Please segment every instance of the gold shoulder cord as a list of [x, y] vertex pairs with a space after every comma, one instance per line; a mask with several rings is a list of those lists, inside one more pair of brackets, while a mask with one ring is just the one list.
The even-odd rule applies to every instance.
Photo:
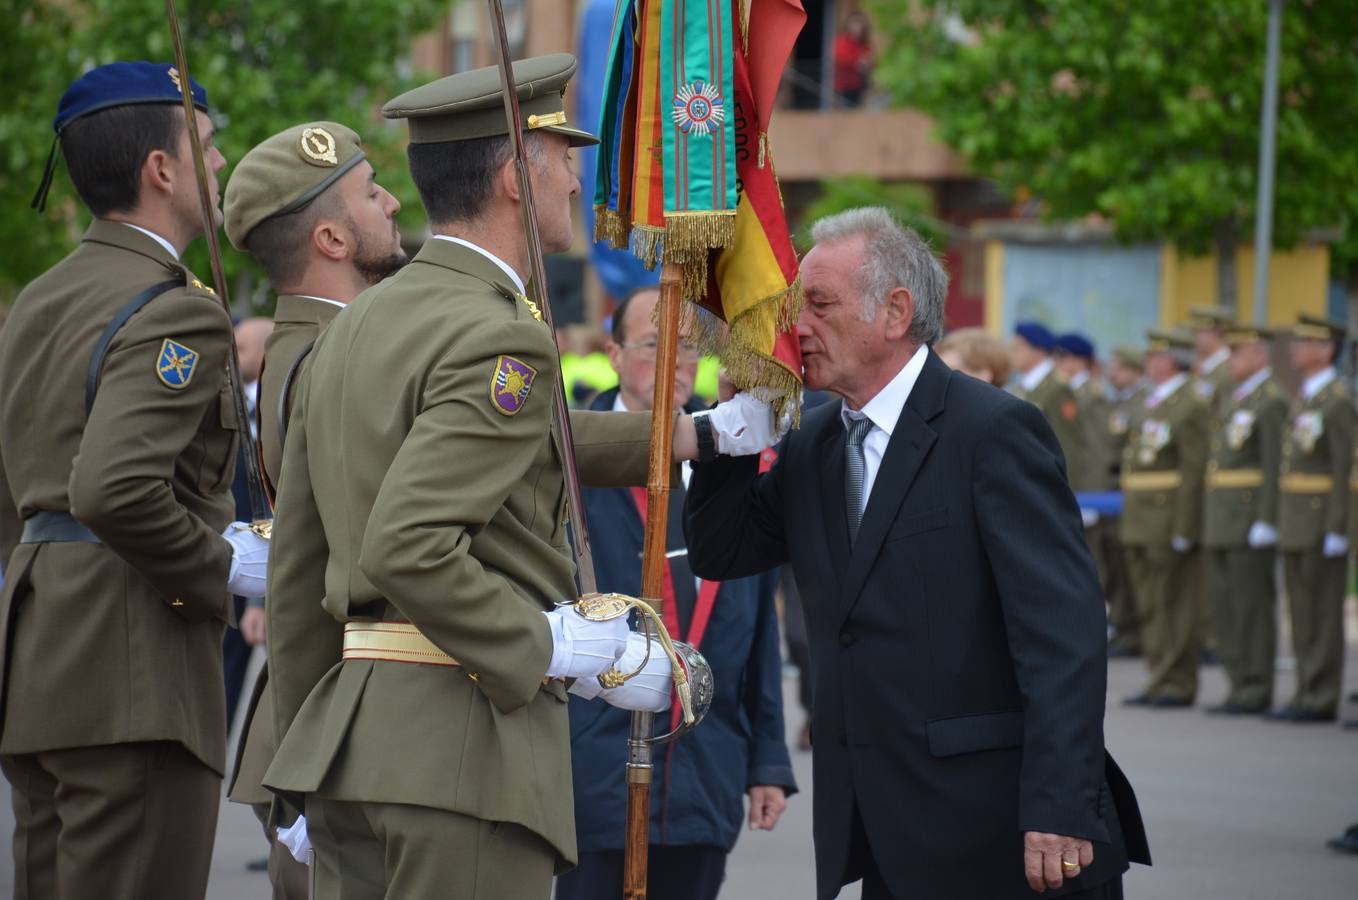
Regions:
[[[606, 621], [624, 616], [634, 609], [641, 616], [654, 625], [656, 638], [671, 664], [672, 676], [686, 725], [694, 725], [696, 718], [692, 704], [691, 689], [687, 670], [680, 660], [671, 637], [660, 614], [644, 600], [616, 593], [590, 593], [570, 606], [580, 615], [592, 621]], [[615, 688], [641, 673], [649, 660], [651, 651], [651, 635], [649, 629], [644, 629], [647, 639], [646, 654], [638, 668], [625, 674], [614, 667], [597, 676], [603, 688]]]

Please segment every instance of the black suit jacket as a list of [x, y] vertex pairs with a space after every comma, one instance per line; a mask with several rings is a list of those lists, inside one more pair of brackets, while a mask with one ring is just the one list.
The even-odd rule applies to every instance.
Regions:
[[1095, 841], [1095, 862], [1051, 897], [1095, 887], [1149, 856], [1135, 795], [1104, 749], [1102, 724], [1106, 689], [1105, 610], [1056, 438], [1035, 406], [949, 369], [931, 351], [893, 432], [851, 550], [844, 500], [844, 431], [837, 402], [810, 411], [784, 444], [774, 469], [759, 477], [756, 457], [726, 458], [695, 467], [686, 508], [686, 530], [692, 568], [703, 578], [736, 578], [790, 561], [801, 588], [811, 647], [814, 688], [814, 822], [819, 898], [830, 898], [857, 875], [850, 863], [850, 828], [856, 804], [874, 857], [893, 894], [906, 897], [1002, 900], [1034, 897], [1024, 877], [1022, 833], [1041, 830]]

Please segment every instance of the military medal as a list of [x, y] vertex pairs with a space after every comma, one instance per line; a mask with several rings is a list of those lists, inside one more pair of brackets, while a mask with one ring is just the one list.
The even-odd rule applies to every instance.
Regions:
[[591, 621], [608, 621], [628, 614], [632, 606], [631, 598], [615, 593], [596, 593], [586, 595], [571, 605], [572, 609], [581, 616]]
[[1238, 451], [1243, 447], [1251, 434], [1255, 418], [1254, 414], [1247, 410], [1237, 410], [1233, 415], [1226, 429], [1226, 443], [1231, 450]]

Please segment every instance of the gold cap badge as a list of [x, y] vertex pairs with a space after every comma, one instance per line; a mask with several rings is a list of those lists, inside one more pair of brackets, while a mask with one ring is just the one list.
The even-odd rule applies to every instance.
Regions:
[[335, 139], [331, 133], [324, 128], [316, 127], [309, 127], [303, 130], [300, 140], [300, 149], [304, 157], [314, 165], [334, 166], [338, 165]]

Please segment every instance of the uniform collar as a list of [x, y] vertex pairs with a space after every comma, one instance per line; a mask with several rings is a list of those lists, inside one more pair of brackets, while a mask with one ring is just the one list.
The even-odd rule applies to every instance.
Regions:
[[1068, 382], [1069, 386], [1073, 391], [1077, 391], [1084, 387], [1089, 381], [1091, 377], [1089, 371], [1079, 371], [1072, 376]]
[[1146, 400], [1146, 408], [1154, 408], [1174, 393], [1188, 381], [1188, 375], [1181, 373], [1157, 386], [1151, 391]]
[[138, 253], [160, 263], [178, 265], [179, 257], [173, 246], [162, 237], [146, 229], [126, 223], [105, 219], [95, 218], [84, 236], [81, 240], [105, 244]]
[[1236, 387], [1232, 394], [1233, 399], [1237, 402], [1241, 401], [1249, 396], [1271, 376], [1271, 368], [1266, 366]]
[[1335, 378], [1335, 371], [1333, 367], [1329, 367], [1306, 379], [1303, 383], [1301, 393], [1304, 401], [1309, 402]]
[[434, 234], [433, 239], [445, 241], [470, 249], [483, 256], [494, 264], [506, 275], [510, 278], [517, 293], [526, 296], [526, 288], [522, 279], [514, 269], [497, 256], [476, 244], [460, 238], [441, 234]]
[[1209, 375], [1225, 362], [1230, 357], [1230, 349], [1227, 347], [1222, 347], [1206, 358], [1200, 363], [1199, 374], [1203, 376]]
[[1055, 363], [1048, 357], [1020, 377], [1020, 384], [1025, 392], [1030, 393], [1036, 389], [1053, 369]]

